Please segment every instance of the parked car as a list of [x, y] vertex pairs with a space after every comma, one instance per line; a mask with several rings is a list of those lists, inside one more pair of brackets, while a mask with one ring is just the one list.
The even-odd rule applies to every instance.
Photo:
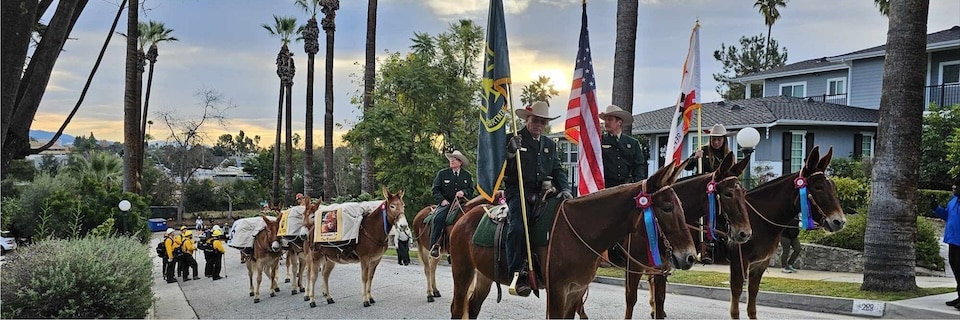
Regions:
[[10, 236], [9, 231], [0, 231], [0, 247], [3, 250], [0, 250], [0, 254], [4, 254], [9, 251], [13, 250], [17, 248], [17, 243], [15, 238]]

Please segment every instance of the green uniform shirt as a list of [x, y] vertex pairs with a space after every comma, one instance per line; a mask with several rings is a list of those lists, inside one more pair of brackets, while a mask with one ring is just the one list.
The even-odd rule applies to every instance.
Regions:
[[606, 132], [602, 137], [602, 154], [604, 170], [604, 181], [605, 187], [611, 187], [626, 183], [630, 183], [640, 181], [647, 177], [647, 164], [639, 141], [629, 135], [621, 134], [619, 138]]

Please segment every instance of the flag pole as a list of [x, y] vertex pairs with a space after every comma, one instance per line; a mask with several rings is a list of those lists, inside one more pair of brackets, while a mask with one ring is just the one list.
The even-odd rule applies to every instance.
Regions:
[[[534, 273], [532, 261], [532, 252], [530, 244], [530, 237], [529, 233], [526, 202], [522, 172], [522, 168], [519, 151], [523, 148], [517, 150], [514, 158], [516, 162], [521, 206], [521, 210], [524, 232], [525, 247], [526, 249], [528, 274], [531, 288], [536, 293], [538, 289]], [[514, 136], [518, 136], [517, 122], [513, 112], [508, 112], [510, 117]], [[509, 104], [512, 108], [513, 104], [512, 91], [512, 87], [508, 87]], [[516, 294], [516, 289], [515, 284], [511, 284], [511, 288]]]

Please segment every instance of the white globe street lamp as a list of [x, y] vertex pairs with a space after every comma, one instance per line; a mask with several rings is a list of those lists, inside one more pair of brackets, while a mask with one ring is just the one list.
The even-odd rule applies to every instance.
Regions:
[[127, 200], [123, 200], [119, 202], [118, 206], [121, 211], [127, 212], [131, 207], [131, 203]]
[[745, 155], [745, 156], [749, 156], [754, 151], [754, 147], [758, 144], [760, 140], [760, 136], [759, 132], [755, 129], [751, 127], [747, 127], [740, 130], [737, 134], [737, 141]]

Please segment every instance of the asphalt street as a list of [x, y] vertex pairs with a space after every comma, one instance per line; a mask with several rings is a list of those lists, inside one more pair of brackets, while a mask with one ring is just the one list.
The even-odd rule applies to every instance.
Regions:
[[[316, 308], [311, 308], [303, 300], [304, 294], [291, 295], [291, 284], [283, 283], [283, 267], [281, 263], [280, 292], [274, 297], [269, 297], [269, 284], [265, 278], [261, 288], [261, 303], [254, 304], [249, 294], [249, 282], [244, 264], [239, 264], [239, 252], [232, 248], [227, 251], [225, 267], [227, 278], [216, 281], [207, 278], [174, 284], [162, 283], [159, 267], [160, 263], [157, 257], [155, 274], [160, 301], [184, 299], [193, 311], [196, 317], [202, 319], [238, 319], [319, 318], [388, 318], [393, 319], [416, 318], [448, 318], [453, 284], [449, 267], [442, 263], [437, 272], [438, 287], [443, 296], [432, 303], [427, 302], [423, 268], [419, 265], [400, 266], [392, 258], [385, 258], [379, 266], [374, 279], [372, 290], [376, 304], [364, 308], [360, 297], [361, 287], [358, 264], [337, 265], [331, 276], [330, 289], [336, 303], [327, 305], [321, 298]], [[532, 297], [524, 298], [509, 296], [504, 286], [504, 297], [501, 303], [496, 303], [496, 289], [492, 289], [479, 317], [490, 319], [543, 318], [545, 314], [545, 300]], [[670, 319], [728, 318], [728, 302], [703, 298], [668, 294], [665, 309]], [[619, 286], [595, 283], [590, 288], [585, 310], [590, 317], [603, 319], [623, 317], [624, 303], [624, 289]], [[848, 316], [758, 306], [758, 315], [763, 318], [784, 318], [823, 319], [852, 318]], [[647, 291], [641, 291], [634, 317], [646, 318], [649, 309]], [[171, 310], [161, 310], [170, 304], [157, 302], [156, 313], [161, 318]], [[197, 255], [202, 273], [203, 256]], [[745, 304], [741, 304], [741, 315], [746, 316]], [[189, 314], [189, 310], [177, 310], [179, 315]], [[317, 291], [321, 293], [322, 285], [318, 280]], [[172, 286], [179, 286], [179, 290], [173, 290]]]

